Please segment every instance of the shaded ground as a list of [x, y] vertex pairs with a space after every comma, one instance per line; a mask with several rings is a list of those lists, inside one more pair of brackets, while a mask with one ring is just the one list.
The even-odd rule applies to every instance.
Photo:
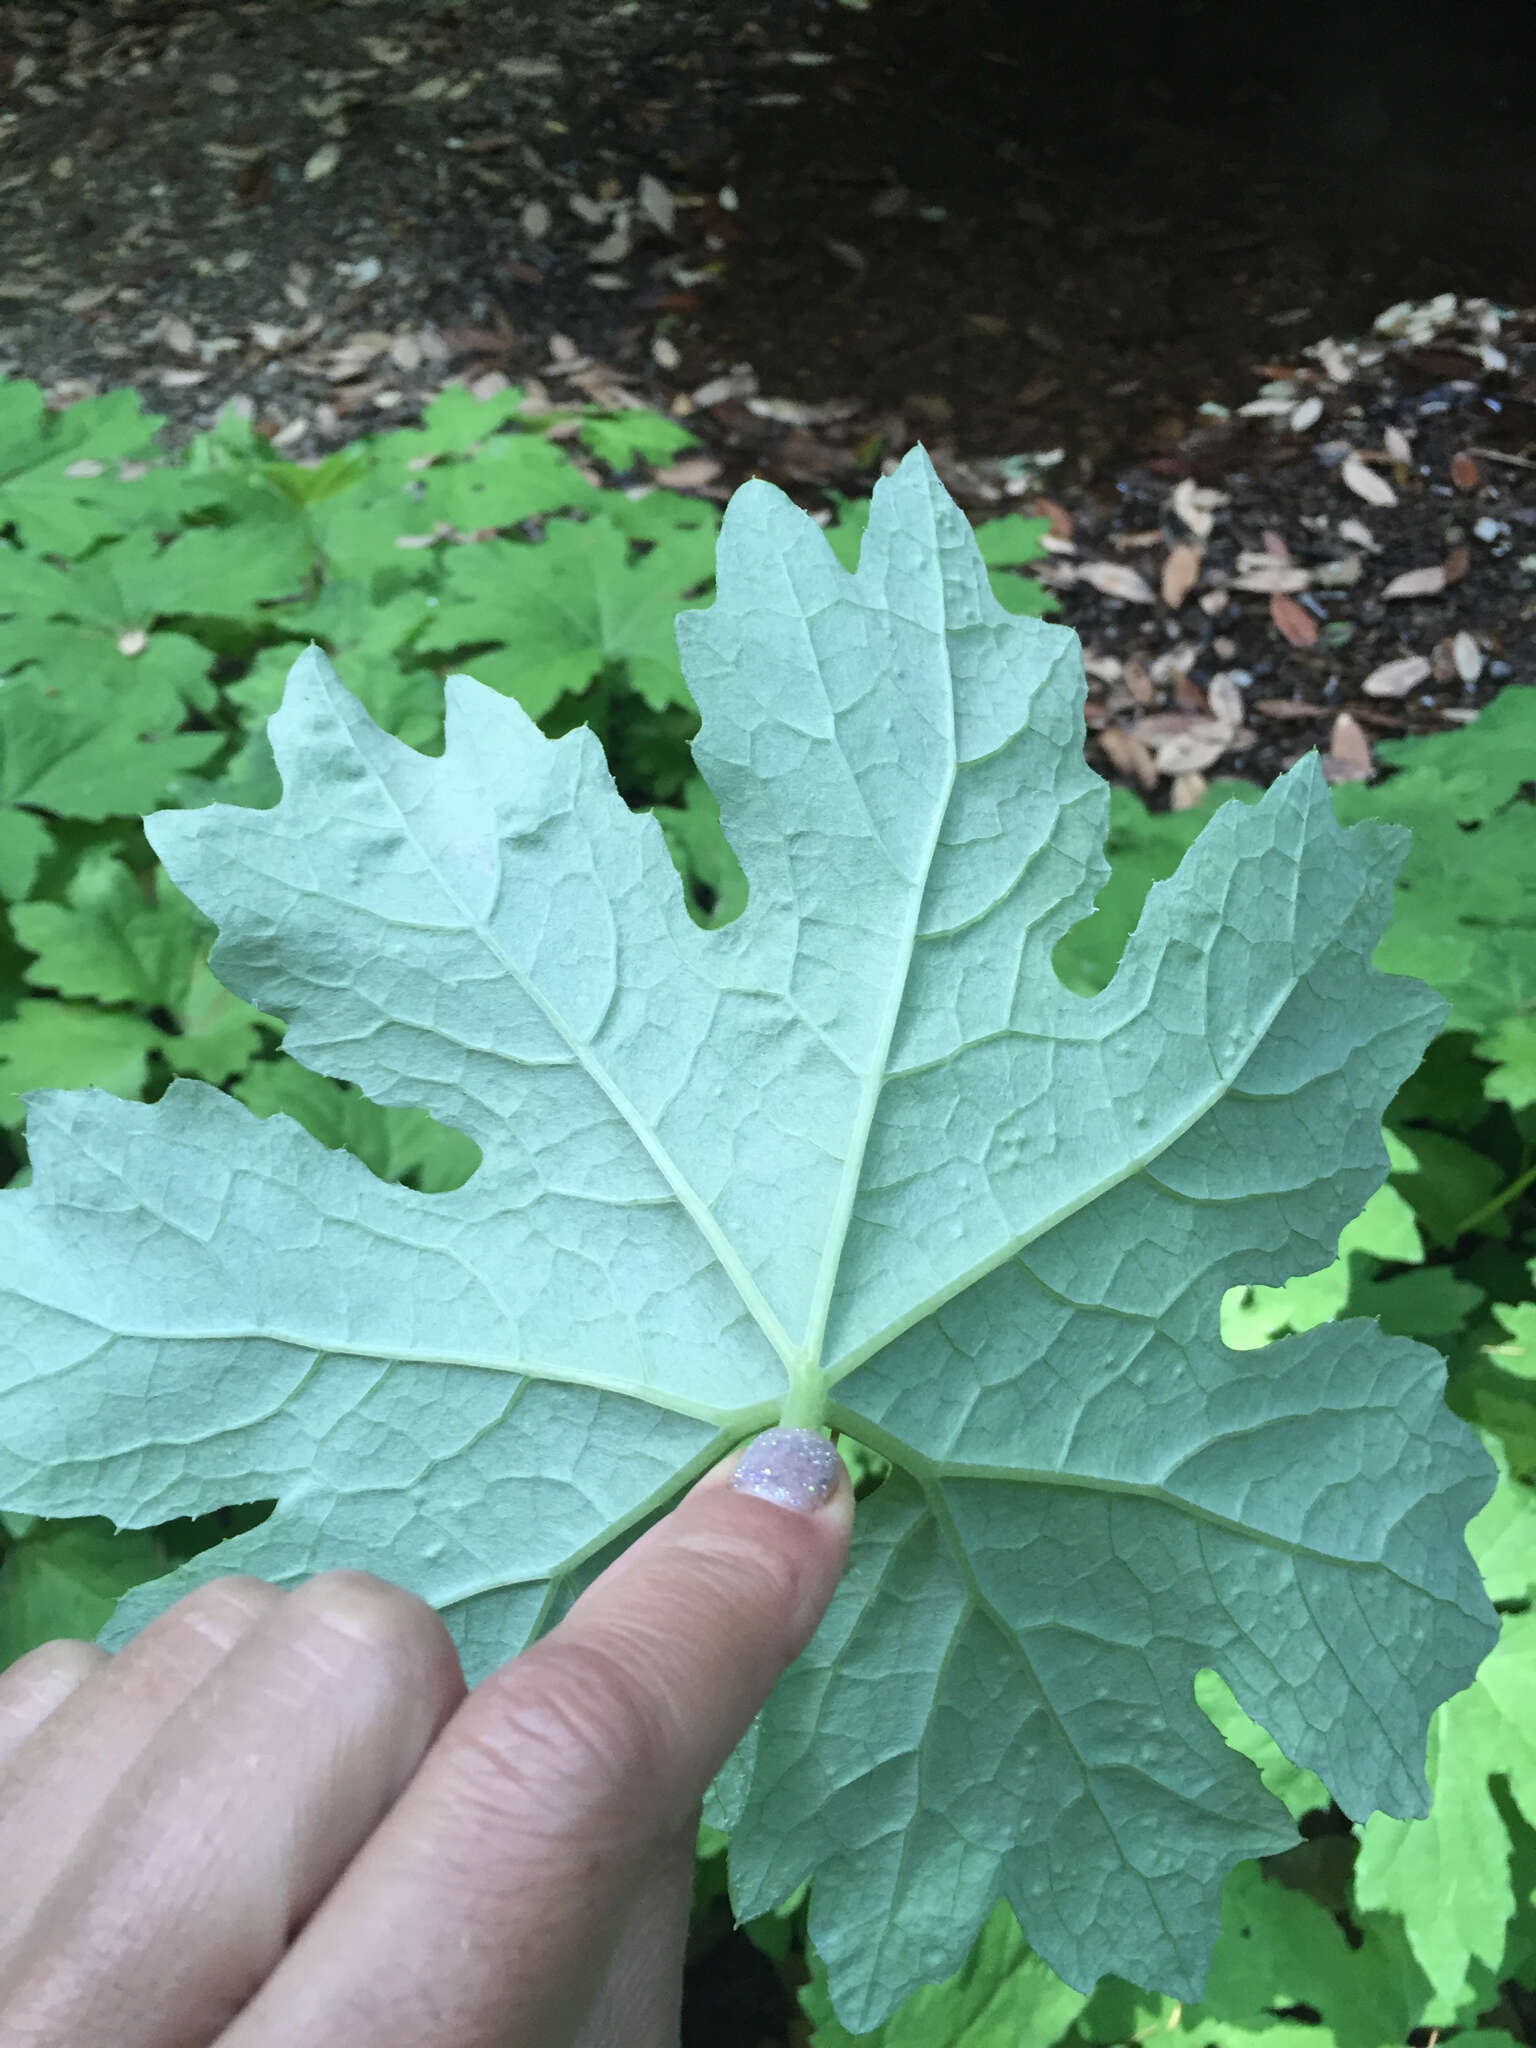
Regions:
[[[823, 509], [921, 438], [960, 499], [977, 512], [1052, 507], [1059, 603], [1089, 652], [1097, 764], [1163, 800], [1192, 801], [1207, 771], [1267, 779], [1309, 745], [1331, 746], [1335, 773], [1370, 773], [1370, 736], [1435, 728], [1536, 669], [1536, 334], [1500, 308], [1536, 304], [1536, 128], [1519, 94], [1534, 26], [1528, 7], [1478, 10], [1363, 0], [1347, 11], [1173, 0], [1162, 9], [881, 0], [869, 14], [811, 0], [534, 0], [513, 6], [247, 0], [236, 6], [84, 2], [0, 8], [0, 112], [10, 150], [0, 184], [0, 368], [40, 379], [60, 401], [130, 381], [185, 435], [233, 398], [296, 459], [410, 414], [445, 378], [542, 380], [556, 397], [658, 403], [689, 419], [712, 456], [677, 479], [718, 496], [755, 471]], [[1362, 350], [1320, 342], [1365, 334], [1385, 304], [1468, 292]], [[1191, 523], [1173, 495], [1181, 479], [1216, 492]], [[1410, 570], [1444, 588], [1385, 595]]]

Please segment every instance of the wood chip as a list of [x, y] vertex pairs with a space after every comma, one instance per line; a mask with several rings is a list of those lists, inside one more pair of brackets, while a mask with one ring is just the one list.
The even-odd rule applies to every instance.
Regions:
[[336, 142], [327, 142], [314, 151], [305, 162], [302, 175], [305, 182], [314, 182], [324, 179], [333, 173], [341, 160], [341, 150]]
[[1350, 516], [1340, 520], [1338, 530], [1340, 538], [1352, 545], [1360, 547], [1372, 552], [1379, 551], [1379, 545], [1363, 522], [1357, 518]]
[[1324, 776], [1331, 783], [1369, 780], [1374, 772], [1374, 763], [1370, 744], [1360, 724], [1347, 712], [1340, 712], [1335, 719], [1330, 733], [1329, 750], [1322, 762]]
[[1164, 604], [1171, 609], [1178, 609], [1190, 594], [1199, 576], [1203, 560], [1203, 551], [1193, 543], [1181, 542], [1170, 548], [1163, 564], [1161, 576], [1161, 594]]
[[1272, 622], [1289, 644], [1298, 648], [1310, 647], [1317, 641], [1319, 629], [1316, 619], [1290, 596], [1278, 592], [1270, 596], [1269, 610]]
[[1382, 589], [1382, 599], [1420, 598], [1439, 594], [1446, 588], [1447, 580], [1445, 565], [1435, 564], [1404, 572], [1395, 577]]
[[1481, 475], [1476, 461], [1467, 451], [1458, 451], [1453, 455], [1450, 466], [1451, 479], [1456, 488], [1466, 491], [1476, 490], [1481, 482]]
[[1411, 444], [1406, 434], [1393, 424], [1385, 428], [1383, 439], [1383, 446], [1386, 453], [1395, 463], [1408, 464], [1412, 462], [1412, 451]]
[[1413, 655], [1393, 660], [1379, 666], [1366, 676], [1360, 687], [1363, 693], [1374, 698], [1400, 698], [1431, 677], [1430, 661], [1421, 655]]
[[1447, 554], [1443, 567], [1445, 582], [1448, 587], [1461, 581], [1467, 573], [1470, 566], [1470, 551], [1464, 546], [1455, 546]]
[[1390, 483], [1364, 462], [1358, 453], [1351, 452], [1340, 465], [1339, 474], [1341, 481], [1356, 495], [1367, 502], [1384, 507], [1395, 506], [1398, 501], [1397, 494]]
[[1076, 580], [1087, 583], [1105, 597], [1130, 602], [1152, 604], [1156, 602], [1156, 595], [1139, 572], [1127, 565], [1104, 562], [1089, 562], [1078, 566]]
[[148, 634], [144, 628], [133, 628], [125, 631], [118, 637], [117, 643], [118, 651], [126, 657], [134, 657], [143, 652], [148, 643]]
[[1265, 553], [1274, 559], [1289, 566], [1293, 561], [1293, 556], [1284, 536], [1272, 529], [1266, 529], [1262, 532], [1262, 542]]
[[1174, 780], [1170, 797], [1170, 809], [1180, 811], [1195, 808], [1204, 798], [1208, 791], [1208, 783], [1203, 775], [1195, 771], [1178, 774]]
[[1109, 761], [1121, 774], [1131, 776], [1147, 791], [1154, 789], [1158, 781], [1157, 767], [1150, 749], [1138, 738], [1121, 728], [1107, 725], [1096, 737]]

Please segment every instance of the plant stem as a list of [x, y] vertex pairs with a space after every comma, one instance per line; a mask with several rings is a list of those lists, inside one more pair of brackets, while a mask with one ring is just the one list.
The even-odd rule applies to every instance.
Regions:
[[1497, 1195], [1462, 1219], [1457, 1228], [1456, 1234], [1458, 1238], [1470, 1230], [1479, 1227], [1514, 1201], [1536, 1181], [1536, 1165], [1531, 1165]]

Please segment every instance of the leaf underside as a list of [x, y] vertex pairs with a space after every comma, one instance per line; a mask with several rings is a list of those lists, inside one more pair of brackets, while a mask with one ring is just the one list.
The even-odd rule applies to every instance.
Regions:
[[998, 605], [968, 525], [918, 450], [878, 489], [856, 577], [837, 565], [815, 524], [766, 483], [739, 491], [720, 534], [718, 602], [678, 622], [686, 677], [704, 721], [694, 750], [749, 885], [745, 911], [716, 931], [692, 922], [656, 821], [625, 809], [588, 731], [548, 741], [513, 700], [450, 677], [444, 755], [427, 759], [377, 729], [314, 649], [298, 660], [269, 734], [286, 793], [276, 809], [160, 812], [146, 828], [171, 877], [221, 929], [212, 964], [230, 990], [286, 1021], [294, 1059], [467, 1134], [484, 1158], [465, 1186], [431, 1195], [377, 1181], [360, 1161], [192, 1080], [150, 1107], [93, 1093], [31, 1096], [32, 1187], [0, 1197], [4, 1313], [17, 1338], [0, 1382], [0, 1497], [19, 1510], [146, 1525], [237, 1499], [277, 1498], [271, 1519], [124, 1599], [102, 1640], [118, 1644], [198, 1582], [237, 1569], [289, 1585], [330, 1566], [365, 1567], [418, 1591], [445, 1614], [472, 1684], [552, 1622], [607, 1558], [736, 1441], [777, 1419], [831, 1422], [891, 1460], [892, 1476], [860, 1508], [850, 1568], [825, 1622], [721, 1780], [738, 1916], [758, 1915], [814, 1874], [810, 1929], [844, 2025], [872, 2027], [915, 1986], [953, 1973], [999, 1895], [1050, 1968], [1081, 1989], [1107, 1971], [1187, 1997], [1200, 1989], [1233, 1862], [1294, 1840], [1288, 1817], [1195, 1704], [1195, 1674], [1212, 1668], [1297, 1765], [1317, 1771], [1349, 1814], [1422, 1812], [1426, 1723], [1492, 1643], [1491, 1616], [1461, 1536], [1493, 1476], [1470, 1431], [1445, 1410], [1438, 1354], [1353, 1321], [1237, 1353], [1219, 1340], [1222, 1294], [1318, 1268], [1385, 1173], [1380, 1117], [1443, 1010], [1422, 986], [1370, 969], [1404, 835], [1338, 824], [1312, 761], [1215, 818], [1147, 906], [1110, 986], [1088, 998], [1062, 987], [1051, 954], [1103, 883], [1107, 790], [1082, 761], [1082, 667], [1073, 635]]

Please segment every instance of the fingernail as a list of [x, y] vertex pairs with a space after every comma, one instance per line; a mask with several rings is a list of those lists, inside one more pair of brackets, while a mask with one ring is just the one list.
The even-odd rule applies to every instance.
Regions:
[[773, 1427], [749, 1443], [729, 1481], [732, 1489], [799, 1512], [809, 1512], [825, 1504], [834, 1493], [844, 1468], [836, 1447], [822, 1434], [802, 1428]]

